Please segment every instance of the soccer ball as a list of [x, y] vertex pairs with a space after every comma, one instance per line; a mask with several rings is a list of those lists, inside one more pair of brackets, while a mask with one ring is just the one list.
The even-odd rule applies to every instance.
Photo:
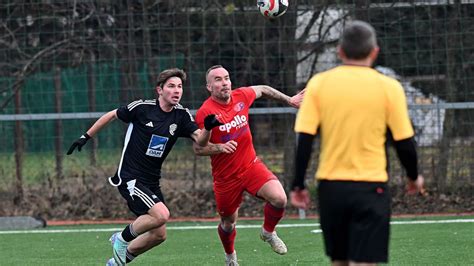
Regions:
[[288, 8], [288, 0], [257, 0], [257, 5], [261, 14], [266, 17], [269, 18], [276, 18], [281, 16], [285, 13]]

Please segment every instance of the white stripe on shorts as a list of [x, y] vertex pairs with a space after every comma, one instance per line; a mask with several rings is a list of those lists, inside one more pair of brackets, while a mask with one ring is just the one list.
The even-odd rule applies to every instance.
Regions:
[[134, 192], [134, 194], [138, 196], [149, 208], [152, 208], [155, 203], [148, 195], [139, 189], [140, 188], [135, 187]]

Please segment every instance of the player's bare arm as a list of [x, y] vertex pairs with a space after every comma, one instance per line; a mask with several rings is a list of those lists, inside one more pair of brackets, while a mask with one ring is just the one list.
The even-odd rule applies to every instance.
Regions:
[[201, 130], [202, 129], [198, 129], [191, 134], [191, 137], [196, 144], [202, 147], [207, 145], [209, 141], [211, 136], [211, 132], [205, 129]]
[[67, 153], [67, 155], [68, 155], [72, 154], [75, 149], [77, 148], [79, 152], [80, 152], [82, 148], [90, 138], [97, 134], [99, 131], [112, 121], [116, 119], [117, 117], [117, 109], [108, 112], [100, 117], [91, 127], [87, 132], [78, 139], [75, 141], [73, 143], [70, 147]]
[[196, 155], [201, 156], [207, 156], [216, 154], [225, 153], [229, 154], [235, 152], [237, 148], [237, 142], [233, 140], [231, 140], [225, 143], [221, 143], [213, 144], [215, 143], [210, 143], [209, 142], [207, 146], [200, 146], [195, 143], [193, 143], [193, 149]]
[[287, 104], [292, 107], [299, 108], [304, 96], [305, 90], [303, 90], [291, 97], [269, 86], [265, 85], [258, 85], [254, 86], [250, 87], [255, 91], [257, 99], [263, 96], [263, 97], [276, 100], [281, 102]]
[[117, 118], [117, 109], [115, 109], [113, 110], [108, 112], [99, 118], [91, 127], [86, 133], [91, 137], [92, 137], [95, 135], [103, 128], [108, 124]]

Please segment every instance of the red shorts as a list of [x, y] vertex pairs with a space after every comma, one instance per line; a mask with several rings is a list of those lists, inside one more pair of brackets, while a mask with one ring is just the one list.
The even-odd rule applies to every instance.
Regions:
[[248, 169], [243, 172], [236, 175], [226, 182], [214, 182], [214, 193], [218, 212], [220, 216], [231, 216], [239, 207], [243, 199], [243, 192], [246, 191], [256, 197], [257, 193], [264, 184], [271, 180], [279, 180], [265, 165], [260, 159], [256, 159]]

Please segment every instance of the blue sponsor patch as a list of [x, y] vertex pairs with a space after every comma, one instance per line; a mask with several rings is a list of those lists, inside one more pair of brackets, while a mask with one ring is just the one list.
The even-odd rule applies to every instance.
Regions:
[[168, 139], [169, 138], [156, 135], [153, 134], [150, 141], [146, 154], [146, 155], [154, 157], [162, 157], [164, 150], [165, 152], [166, 145], [168, 141]]

